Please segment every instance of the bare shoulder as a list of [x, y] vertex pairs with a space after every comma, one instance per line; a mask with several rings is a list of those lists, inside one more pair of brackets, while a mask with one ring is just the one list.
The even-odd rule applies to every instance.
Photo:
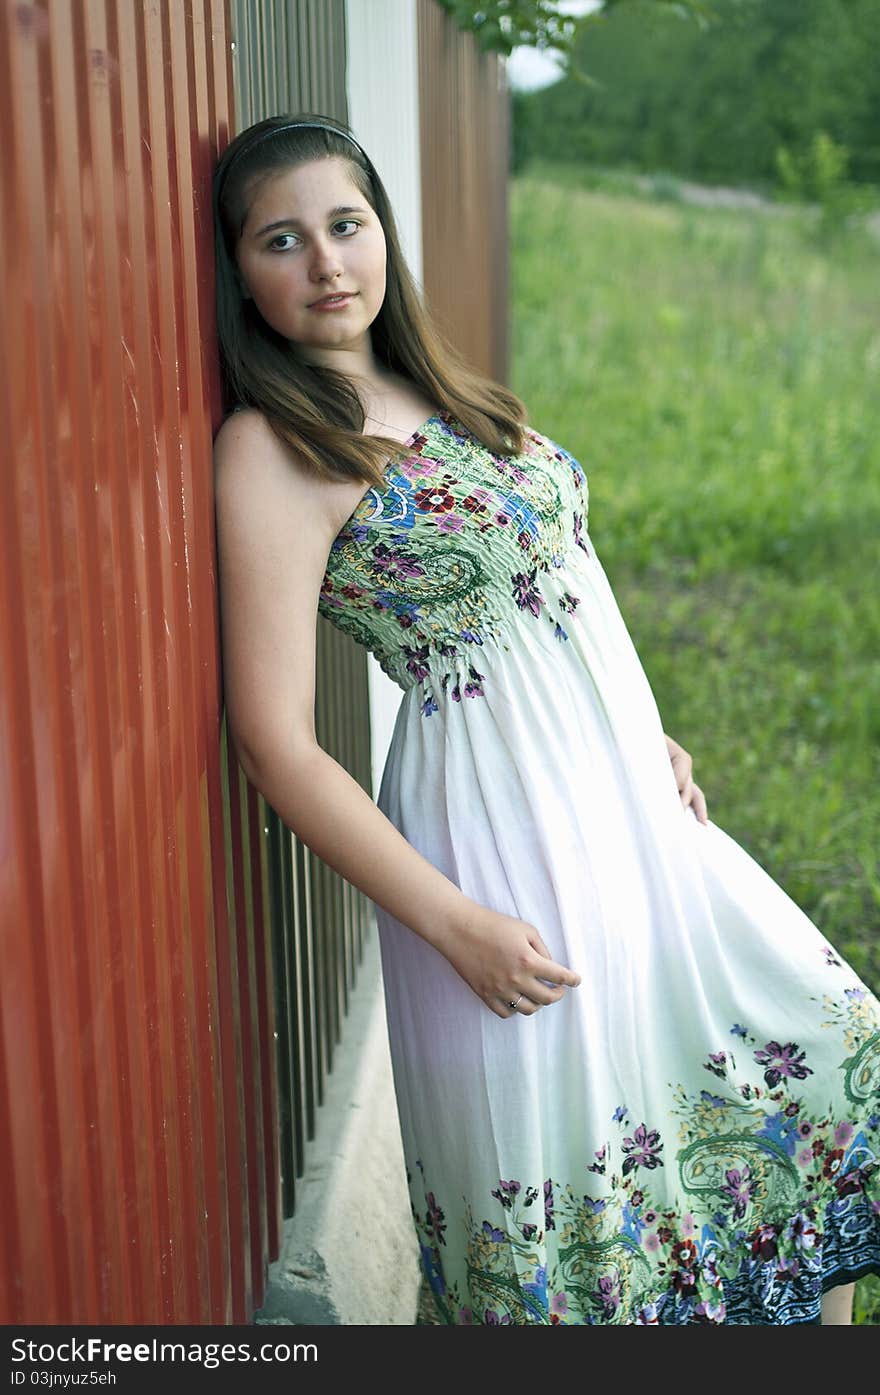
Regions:
[[309, 522], [320, 526], [323, 518], [329, 528], [330, 512], [327, 506], [327, 485], [297, 459], [296, 452], [277, 436], [260, 410], [248, 408], [233, 412], [221, 425], [214, 440], [213, 452], [215, 487], [228, 492], [255, 492], [277, 499], [279, 495], [288, 498], [310, 514]]
[[309, 591], [317, 591], [335, 534], [329, 484], [298, 459], [296, 452], [276, 435], [261, 412], [249, 409], [236, 412], [222, 423], [214, 442], [214, 489], [218, 542], [222, 555], [250, 559], [266, 574], [269, 568], [283, 573], [288, 581], [307, 582]]
[[214, 442], [214, 471], [225, 701], [233, 737], [246, 770], [270, 769], [292, 739], [314, 740], [315, 633], [320, 591], [333, 532], [320, 482], [273, 431], [260, 412], [242, 409], [222, 423]]

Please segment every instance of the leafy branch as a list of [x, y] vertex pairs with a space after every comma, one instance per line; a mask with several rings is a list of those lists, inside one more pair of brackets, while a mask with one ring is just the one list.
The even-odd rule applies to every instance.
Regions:
[[[461, 29], [471, 31], [482, 51], [494, 51], [508, 57], [515, 47], [528, 46], [540, 50], [551, 49], [559, 53], [562, 75], [595, 86], [597, 82], [577, 64], [576, 51], [581, 35], [605, 20], [610, 12], [643, 0], [601, 0], [601, 4], [591, 12], [577, 16], [564, 13], [553, 0], [436, 0]], [[710, 0], [649, 0], [656, 9], [688, 19], [695, 19], [703, 29], [718, 18]]]

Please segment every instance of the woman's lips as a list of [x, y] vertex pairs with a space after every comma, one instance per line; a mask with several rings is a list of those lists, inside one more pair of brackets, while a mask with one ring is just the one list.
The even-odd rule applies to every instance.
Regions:
[[347, 306], [354, 297], [354, 293], [347, 293], [344, 295], [327, 300], [327, 299], [312, 304], [310, 308], [317, 311], [328, 311], [341, 309]]

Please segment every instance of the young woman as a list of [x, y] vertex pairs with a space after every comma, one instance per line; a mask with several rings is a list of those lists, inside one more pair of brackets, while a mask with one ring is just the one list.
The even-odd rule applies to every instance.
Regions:
[[[401, 254], [388, 197], [366, 153], [339, 122], [310, 114], [274, 117], [239, 134], [221, 156], [214, 179], [219, 340], [231, 412], [216, 435], [215, 463], [226, 709], [243, 770], [299, 838], [376, 904], [392, 1060], [414, 1223], [441, 1320], [451, 1324], [849, 1323], [853, 1280], [880, 1269], [880, 1003], [810, 920], [741, 847], [710, 820], [687, 752], [664, 734], [655, 701], [587, 529], [588, 483], [577, 459], [528, 424], [521, 399], [467, 365], [433, 327]], [[369, 648], [404, 691], [376, 803], [317, 743], [313, 721], [316, 612]]]

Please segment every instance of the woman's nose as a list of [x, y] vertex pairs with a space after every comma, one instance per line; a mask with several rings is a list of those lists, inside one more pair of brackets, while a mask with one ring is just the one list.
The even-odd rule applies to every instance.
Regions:
[[316, 241], [313, 246], [312, 261], [312, 275], [318, 277], [322, 277], [331, 274], [336, 274], [342, 270], [341, 260], [338, 249], [332, 242]]

